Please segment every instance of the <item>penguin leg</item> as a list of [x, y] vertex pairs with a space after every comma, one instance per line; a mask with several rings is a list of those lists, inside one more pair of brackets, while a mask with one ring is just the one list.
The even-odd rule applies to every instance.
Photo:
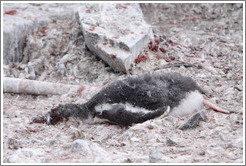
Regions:
[[204, 104], [215, 111], [227, 114], [229, 114], [234, 111], [230, 111], [226, 109], [220, 107], [212, 103], [204, 98], [203, 101]]

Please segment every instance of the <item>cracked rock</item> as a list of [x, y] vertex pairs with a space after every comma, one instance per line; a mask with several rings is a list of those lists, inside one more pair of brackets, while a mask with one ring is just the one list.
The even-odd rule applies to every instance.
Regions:
[[77, 18], [82, 27], [83, 34], [85, 38], [85, 42], [90, 51], [92, 52], [110, 66], [114, 71], [119, 72], [125, 72], [129, 69], [131, 64], [138, 56], [141, 50], [145, 47], [146, 48], [152, 33], [150, 26], [145, 22], [141, 9], [138, 4], [88, 4], [79, 8], [77, 14]]

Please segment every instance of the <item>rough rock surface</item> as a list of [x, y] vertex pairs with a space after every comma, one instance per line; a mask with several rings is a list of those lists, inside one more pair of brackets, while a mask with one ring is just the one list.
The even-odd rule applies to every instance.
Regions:
[[140, 52], [144, 47], [146, 48], [150, 38], [152, 34], [151, 28], [145, 21], [139, 4], [116, 4], [107, 3], [103, 4], [88, 4], [81, 6], [78, 10], [77, 16], [80, 23], [82, 27], [83, 34], [85, 38], [85, 42], [87, 46], [95, 55], [99, 57], [104, 61], [110, 66], [112, 67], [114, 71], [121, 72], [127, 72], [131, 65], [138, 56]]
[[[72, 10], [67, 10], [66, 5], [48, 4], [27, 3], [25, 4], [4, 3], [3, 14], [3, 53], [3, 60], [4, 64], [8, 64], [11, 62], [21, 62], [23, 59], [23, 49], [26, 44], [26, 37], [33, 32], [37, 31], [48, 24], [52, 17], [58, 17], [70, 14]], [[75, 5], [69, 4], [70, 8], [75, 7]], [[45, 35], [45, 32], [42, 33]]]

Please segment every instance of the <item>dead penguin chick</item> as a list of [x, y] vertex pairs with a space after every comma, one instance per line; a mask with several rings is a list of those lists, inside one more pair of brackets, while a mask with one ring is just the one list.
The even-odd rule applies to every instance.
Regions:
[[59, 121], [62, 121], [60, 117], [67, 118], [71, 116], [83, 119], [91, 119], [96, 117], [102, 119], [124, 126], [129, 126], [133, 124], [140, 123], [160, 116], [164, 114], [166, 110], [170, 110], [168, 115], [177, 116], [181, 116], [192, 113], [200, 108], [204, 102], [207, 106], [209, 102], [203, 98], [204, 91], [198, 86], [194, 80], [189, 77], [184, 76], [178, 73], [156, 73], [154, 74], [147, 74], [136, 77], [131, 77], [121, 80], [116, 81], [104, 88], [94, 96], [87, 102], [81, 105], [75, 104], [70, 104], [60, 105], [52, 110], [44, 117], [47, 123], [54, 124]]

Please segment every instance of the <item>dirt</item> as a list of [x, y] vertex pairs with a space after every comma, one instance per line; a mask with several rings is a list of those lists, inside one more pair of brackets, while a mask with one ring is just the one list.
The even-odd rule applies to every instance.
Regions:
[[[243, 110], [243, 9], [241, 4], [140, 4], [147, 22], [151, 25], [156, 36], [152, 41], [153, 45], [146, 46], [127, 74], [115, 73], [106, 65], [89, 52], [84, 43], [82, 35], [78, 24], [72, 16], [56, 17], [42, 29], [28, 36], [22, 63], [13, 63], [3, 66], [4, 76], [72, 84], [101, 85], [133, 75], [140, 75], [144, 73], [161, 72], [179, 72], [195, 79], [201, 87], [205, 90], [210, 101], [224, 107], [231, 109], [236, 112], [228, 115], [216, 112], [204, 107], [208, 120], [200, 122], [199, 126], [193, 129], [183, 130], [177, 129], [189, 118], [162, 117], [126, 128], [106, 123], [83, 122], [77, 119], [70, 119], [57, 125], [35, 124], [29, 124], [34, 117], [47, 113], [52, 108], [62, 103], [85, 103], [91, 96], [68, 95], [56, 96], [38, 96], [32, 95], [3, 93], [3, 163], [10, 163], [88, 163], [92, 162], [111, 163], [201, 163], [243, 163], [244, 139], [243, 125], [244, 125]], [[192, 65], [167, 67], [166, 64], [184, 63]], [[158, 46], [154, 46], [155, 41], [159, 42]]]

